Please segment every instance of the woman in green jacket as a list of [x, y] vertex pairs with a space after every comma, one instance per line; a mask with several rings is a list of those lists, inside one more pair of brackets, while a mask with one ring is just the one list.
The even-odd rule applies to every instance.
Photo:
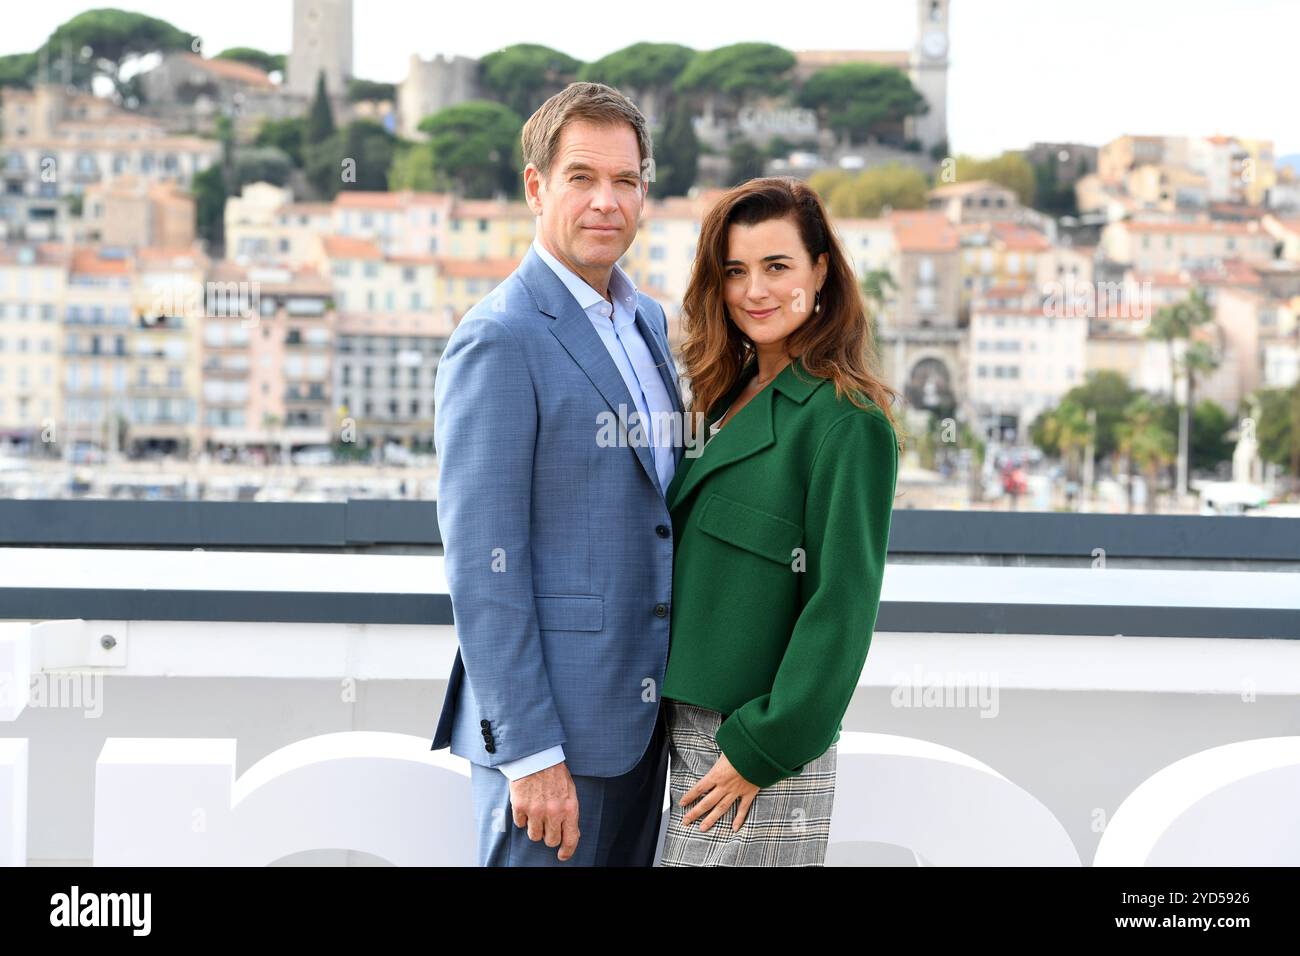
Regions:
[[708, 427], [704, 445], [689, 448], [666, 493], [676, 538], [669, 657], [662, 693], [669, 728], [671, 809], [661, 865], [823, 865], [834, 793], [836, 740], [867, 654], [878, 608], [895, 488], [899, 441], [890, 407], [896, 394], [871, 371], [874, 348], [863, 298], [817, 194], [797, 179], [760, 178], [736, 187], [719, 199], [702, 224], [693, 273], [682, 305], [683, 357], [692, 395], [691, 414], [702, 414]]

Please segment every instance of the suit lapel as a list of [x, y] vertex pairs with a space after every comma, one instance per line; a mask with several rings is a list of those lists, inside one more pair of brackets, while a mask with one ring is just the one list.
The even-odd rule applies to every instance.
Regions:
[[[681, 471], [669, 488], [668, 505], [671, 511], [684, 501], [705, 478], [722, 468], [751, 456], [775, 443], [773, 420], [773, 405], [774, 383], [769, 383], [737, 413], [708, 445], [706, 450], [690, 462], [684, 463]], [[718, 402], [718, 409], [709, 418], [705, 426], [706, 430], [722, 416], [749, 381], [752, 361], [731, 391]]]
[[[665, 342], [662, 344], [643, 309], [638, 305], [636, 312], [636, 320], [637, 326], [655, 362], [658, 371], [668, 393], [676, 421], [680, 423], [684, 432], [686, 424], [684, 417], [679, 388], [674, 376], [671, 355]], [[681, 463], [684, 448], [682, 443], [674, 441], [672, 448], [675, 467]]]
[[[523, 280], [532, 292], [540, 310], [553, 318], [550, 330], [595, 386], [619, 421], [624, 423], [637, 409], [617, 367], [588, 316], [548, 265], [530, 248], [520, 268]], [[651, 451], [647, 443], [632, 441], [628, 435], [627, 440], [655, 488], [660, 486]], [[592, 421], [592, 441], [595, 441], [599, 423]]]

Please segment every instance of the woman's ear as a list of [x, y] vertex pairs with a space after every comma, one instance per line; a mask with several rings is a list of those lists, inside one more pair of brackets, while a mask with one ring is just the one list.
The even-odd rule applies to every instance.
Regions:
[[815, 280], [815, 287], [820, 291], [825, 281], [828, 269], [829, 258], [828, 253], [824, 252], [819, 255], [814, 268]]

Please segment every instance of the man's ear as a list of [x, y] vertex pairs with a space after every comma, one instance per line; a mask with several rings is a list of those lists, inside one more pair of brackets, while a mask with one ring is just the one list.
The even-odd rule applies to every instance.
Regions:
[[534, 215], [540, 215], [542, 211], [542, 194], [544, 186], [544, 179], [535, 165], [531, 163], [526, 166], [524, 173], [525, 198], [528, 206]]

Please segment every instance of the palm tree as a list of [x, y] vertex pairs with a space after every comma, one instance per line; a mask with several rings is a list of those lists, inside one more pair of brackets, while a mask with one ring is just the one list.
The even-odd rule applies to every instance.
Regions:
[[[1185, 400], [1180, 409], [1177, 459], [1178, 463], [1177, 494], [1185, 495], [1187, 491], [1190, 410], [1193, 406], [1196, 376], [1200, 373], [1208, 374], [1218, 367], [1219, 359], [1205, 342], [1193, 340], [1198, 329], [1212, 321], [1213, 311], [1202, 289], [1198, 287], [1192, 290], [1186, 299], [1157, 310], [1146, 332], [1148, 338], [1165, 341], [1169, 350], [1171, 398], [1176, 396], [1175, 383], [1177, 375], [1180, 371], [1186, 376], [1187, 384]], [[1175, 342], [1183, 342], [1183, 355], [1181, 360], [1175, 357]]]
[[[1116, 425], [1116, 448], [1128, 459], [1130, 476], [1135, 465], [1149, 481], [1150, 493], [1147, 499], [1147, 510], [1151, 512], [1155, 497], [1155, 488], [1160, 469], [1176, 459], [1173, 436], [1160, 425], [1161, 408], [1144, 393], [1135, 397], [1125, 409], [1125, 420]], [[1131, 480], [1128, 491], [1128, 511], [1132, 510]]]

